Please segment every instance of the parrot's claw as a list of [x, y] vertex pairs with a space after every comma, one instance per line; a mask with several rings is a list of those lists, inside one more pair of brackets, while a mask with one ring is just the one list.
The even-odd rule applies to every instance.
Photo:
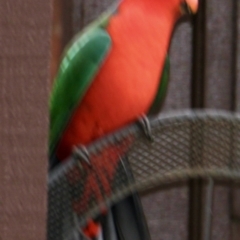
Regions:
[[138, 120], [138, 122], [143, 130], [144, 132], [144, 133], [148, 139], [152, 142], [154, 141], [153, 135], [152, 134], [151, 127], [148, 117], [146, 115], [142, 115]]
[[89, 153], [85, 146], [81, 145], [79, 146], [74, 146], [73, 151], [73, 156], [78, 160], [82, 160], [88, 164], [89, 166], [91, 165], [90, 160]]

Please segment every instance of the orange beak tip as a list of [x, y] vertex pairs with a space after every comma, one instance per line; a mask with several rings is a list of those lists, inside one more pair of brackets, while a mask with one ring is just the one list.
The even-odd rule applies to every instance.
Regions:
[[186, 2], [189, 6], [191, 10], [194, 14], [197, 13], [198, 9], [199, 1], [197, 0], [186, 0]]

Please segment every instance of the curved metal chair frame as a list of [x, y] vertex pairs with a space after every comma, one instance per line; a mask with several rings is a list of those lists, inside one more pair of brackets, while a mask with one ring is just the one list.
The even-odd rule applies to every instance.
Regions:
[[149, 190], [165, 184], [196, 177], [210, 177], [214, 179], [240, 181], [240, 115], [225, 112], [207, 111], [188, 111], [179, 113], [169, 114], [150, 120], [153, 141], [149, 140], [139, 124], [134, 124], [111, 135], [99, 140], [87, 147], [87, 151], [83, 150], [76, 156], [74, 155], [50, 174], [49, 178], [48, 239], [69, 239], [78, 231], [80, 224], [84, 224], [88, 218], [96, 216], [104, 209], [135, 191], [141, 192]]

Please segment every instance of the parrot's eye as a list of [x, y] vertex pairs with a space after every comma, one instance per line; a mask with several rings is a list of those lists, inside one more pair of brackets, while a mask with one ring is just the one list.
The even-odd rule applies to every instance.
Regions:
[[180, 6], [180, 10], [183, 15], [186, 14], [192, 14], [193, 13], [191, 9], [187, 3], [186, 1], [183, 1]]

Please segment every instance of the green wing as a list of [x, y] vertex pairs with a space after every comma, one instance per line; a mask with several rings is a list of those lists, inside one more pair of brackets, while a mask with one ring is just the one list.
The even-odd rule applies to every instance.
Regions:
[[51, 156], [72, 114], [77, 105], [81, 100], [101, 66], [109, 51], [111, 46], [111, 39], [107, 32], [103, 29], [107, 24], [110, 16], [112, 15], [114, 8], [109, 12], [105, 13], [100, 19], [92, 24], [75, 37], [65, 52], [60, 67], [50, 99], [50, 122], [49, 145], [49, 154]]
[[165, 61], [164, 68], [162, 74], [161, 79], [158, 90], [157, 94], [149, 111], [149, 115], [154, 115], [158, 114], [161, 108], [164, 101], [165, 96], [167, 91], [168, 83], [170, 68], [170, 61], [169, 56], [167, 56]]

